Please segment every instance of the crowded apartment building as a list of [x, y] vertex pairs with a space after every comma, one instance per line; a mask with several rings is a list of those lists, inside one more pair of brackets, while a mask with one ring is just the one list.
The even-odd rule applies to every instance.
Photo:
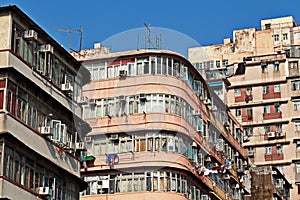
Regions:
[[[292, 16], [261, 20], [261, 26], [233, 31], [233, 41], [229, 38], [224, 38], [224, 44], [219, 44], [201, 47], [189, 48], [189, 59], [195, 66], [199, 70], [213, 78], [225, 79], [230, 81], [223, 89], [222, 94], [226, 100], [231, 111], [235, 117], [244, 128], [244, 146], [249, 150], [248, 155], [256, 166], [269, 166], [276, 167], [285, 177], [290, 183], [292, 187], [290, 198], [286, 194], [286, 198], [297, 199], [300, 193], [300, 180], [299, 178], [300, 170], [299, 150], [300, 152], [299, 129], [300, 122], [299, 117], [300, 88], [299, 85], [299, 61], [300, 29]], [[219, 95], [220, 91], [220, 87], [215, 89]]]
[[89, 184], [87, 190], [82, 193], [81, 199], [104, 199], [108, 200], [125, 199], [170, 199], [187, 200], [246, 199], [250, 194], [248, 151], [242, 147], [243, 139], [243, 129], [225, 104], [215, 94], [210, 92], [205, 80], [187, 59], [174, 51], [155, 49], [143, 49], [120, 52], [111, 52], [97, 42], [93, 48], [71, 53], [91, 72], [91, 82], [83, 87], [82, 108], [82, 117], [92, 127], [92, 131], [85, 137], [87, 152], [85, 167], [81, 169], [84, 180]]
[[18, 199], [35, 200], [40, 199], [73, 200], [79, 199], [79, 193], [87, 188], [87, 183], [80, 176], [80, 156], [84, 155], [84, 147], [83, 138], [91, 129], [89, 125], [81, 119], [81, 108], [73, 99], [81, 95], [82, 86], [90, 81], [90, 73], [59, 44], [52, 38], [34, 21], [16, 6], [5, 6], [0, 8], [0, 141], [0, 199], [14, 200]]

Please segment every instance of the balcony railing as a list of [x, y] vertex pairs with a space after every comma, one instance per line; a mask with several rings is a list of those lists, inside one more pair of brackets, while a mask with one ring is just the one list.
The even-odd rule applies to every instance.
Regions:
[[264, 120], [275, 119], [282, 118], [282, 112], [275, 112], [273, 113], [263, 113], [263, 118]]
[[265, 155], [265, 161], [269, 161], [282, 160], [284, 159], [284, 154], [282, 153], [278, 154], [280, 153], [277, 153], [273, 154], [275, 153], [269, 155]]
[[268, 99], [281, 98], [281, 92], [273, 92], [275, 93], [263, 94], [263, 99]]
[[226, 196], [226, 194], [224, 190], [219, 187], [215, 182], [214, 184], [214, 181], [208, 177], [204, 176], [202, 179], [203, 183], [205, 183], [218, 197], [218, 198], [223, 200], [228, 199]]
[[252, 122], [253, 120], [253, 115], [243, 115], [242, 118], [242, 122]]

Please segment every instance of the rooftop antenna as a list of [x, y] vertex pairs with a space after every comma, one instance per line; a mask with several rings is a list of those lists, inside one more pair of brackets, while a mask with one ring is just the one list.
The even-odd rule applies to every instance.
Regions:
[[60, 28], [56, 28], [56, 30], [64, 32], [67, 32], [68, 34], [68, 49], [69, 51], [72, 50], [70, 46], [70, 40], [72, 31], [73, 32], [79, 33], [80, 35], [79, 49], [78, 52], [80, 52], [82, 47], [82, 36], [83, 30], [81, 26], [80, 25], [80, 29], [74, 29]]
[[145, 44], [146, 42], [145, 47], [148, 49], [150, 49], [151, 45], [153, 49], [154, 47], [154, 46], [151, 41], [151, 30], [150, 26], [146, 23], [144, 23], [144, 25], [148, 31], [148, 36], [145, 40]]
[[[156, 36], [155, 38], [151, 38], [151, 30], [150, 26], [146, 23], [144, 23], [144, 25], [148, 31], [148, 36], [145, 40], [145, 48], [148, 49], [152, 48], [155, 49], [160, 49], [160, 45], [161, 39]], [[155, 46], [153, 45], [152, 40], [155, 40], [155, 44], [156, 42]]]

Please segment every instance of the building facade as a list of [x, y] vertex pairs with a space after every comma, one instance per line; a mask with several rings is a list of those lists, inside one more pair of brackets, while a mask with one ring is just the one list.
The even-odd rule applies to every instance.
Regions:
[[103, 53], [98, 49], [91, 49], [78, 54], [73, 54], [91, 73], [92, 82], [84, 87], [83, 92], [85, 102], [83, 108], [83, 118], [92, 126], [92, 132], [86, 136], [87, 153], [86, 166], [82, 171], [83, 176], [89, 185], [88, 189], [83, 193], [81, 199], [190, 199], [194, 200], [221, 199], [244, 199], [250, 192], [245, 180], [245, 170], [248, 166], [247, 152], [242, 146], [242, 134], [243, 130], [225, 105], [214, 93], [210, 94], [207, 84], [191, 63], [182, 56], [174, 52], [162, 50], [142, 50], [112, 53]]
[[[225, 76], [230, 81], [231, 85], [224, 91], [227, 96], [227, 102], [232, 112], [244, 128], [244, 146], [248, 148], [248, 154], [256, 166], [269, 165], [276, 166], [285, 176], [292, 185], [291, 199], [295, 199], [299, 198], [299, 157], [298, 153], [299, 139], [299, 127], [298, 112], [299, 89], [298, 85], [299, 81], [299, 28], [292, 17], [284, 17], [274, 19], [262, 20], [260, 29], [252, 28], [233, 31], [233, 41], [225, 39], [224, 44], [208, 46], [203, 48], [198, 47], [189, 49], [189, 58], [192, 63], [199, 65], [206, 62], [219, 63], [224, 63], [225, 72]], [[209, 60], [202, 56], [208, 54]], [[211, 70], [206, 69], [207, 73]]]
[[83, 144], [81, 138], [90, 131], [90, 126], [80, 118], [82, 108], [72, 99], [81, 95], [81, 87], [90, 80], [89, 72], [42, 29], [16, 6], [0, 7], [0, 118], [0, 195], [0, 199], [57, 199], [79, 199], [79, 192], [85, 189], [87, 185], [80, 177], [80, 157]]

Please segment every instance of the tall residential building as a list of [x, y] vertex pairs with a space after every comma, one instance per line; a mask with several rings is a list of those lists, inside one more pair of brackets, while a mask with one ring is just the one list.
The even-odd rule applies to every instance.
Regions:
[[[227, 102], [232, 112], [244, 128], [244, 146], [249, 149], [248, 153], [255, 165], [259, 166], [268, 165], [276, 166], [292, 185], [291, 199], [295, 199], [299, 198], [300, 192], [300, 153], [300, 140], [299, 135], [300, 129], [299, 108], [300, 96], [299, 77], [300, 73], [299, 68], [300, 48], [300, 28], [295, 22], [292, 17], [284, 17], [275, 19], [261, 20], [261, 29], [251, 28], [233, 31], [233, 42], [226, 38], [224, 44], [193, 48], [189, 49], [189, 60], [196, 66], [202, 66], [208, 62], [212, 63], [213, 72], [218, 74], [218, 67], [222, 70], [223, 78], [229, 80], [231, 84], [227, 89], [223, 91], [226, 95]], [[204, 68], [204, 73], [211, 73], [210, 68]], [[217, 63], [223, 63], [223, 66], [217, 65]]]
[[[79, 199], [79, 192], [87, 188], [87, 184], [80, 177], [80, 170], [81, 140], [91, 129], [80, 117], [81, 108], [72, 100], [77, 96], [81, 96], [81, 87], [90, 80], [90, 75], [87, 70], [40, 27], [16, 6], [0, 7], [0, 111], [0, 183], [1, 187], [0, 194], [0, 199], [9, 199], [13, 200], [20, 199], [32, 200], [41, 199], [66, 199], [70, 200]], [[71, 150], [72, 145], [76, 145], [77, 150]]]
[[82, 99], [86, 99], [83, 108], [83, 116], [93, 129], [85, 138], [87, 149], [87, 154], [85, 168], [81, 171], [89, 186], [80, 199], [104, 199], [108, 200], [127, 199], [168, 199], [187, 200], [244, 199], [250, 192], [247, 170], [248, 165], [247, 152], [242, 146], [242, 134], [243, 130], [238, 122], [228, 110], [227, 106], [213, 93], [209, 92], [207, 84], [191, 63], [182, 56], [172, 51], [160, 50], [139, 50], [111, 53], [101, 53], [100, 48], [96, 48], [72, 54], [91, 72], [91, 83], [84, 86]]

